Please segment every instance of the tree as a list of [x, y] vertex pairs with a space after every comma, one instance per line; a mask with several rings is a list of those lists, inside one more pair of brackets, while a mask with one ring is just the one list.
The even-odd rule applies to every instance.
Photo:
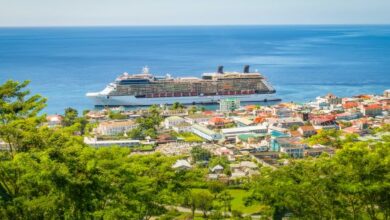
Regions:
[[312, 136], [307, 139], [306, 140], [307, 143], [311, 145], [320, 144], [328, 146], [332, 146], [338, 148], [342, 147], [341, 146], [341, 140], [340, 138], [341, 132], [335, 129], [330, 129], [326, 130], [322, 129], [317, 134]]
[[127, 116], [120, 113], [121, 112], [109, 111], [108, 115], [110, 119], [115, 120], [121, 120], [129, 118]]
[[20, 119], [24, 119], [36, 116], [46, 105], [46, 99], [41, 97], [40, 95], [30, 95], [30, 91], [25, 89], [28, 85], [30, 81], [25, 81], [21, 83], [16, 81], [9, 80], [0, 86], [0, 121], [3, 126], [15, 120]]
[[214, 194], [214, 198], [216, 198], [218, 194], [222, 192], [225, 188], [225, 184], [221, 182], [217, 181], [210, 181], [208, 184], [208, 188], [210, 192]]
[[223, 155], [225, 156], [217, 156], [212, 158], [209, 164], [210, 169], [211, 168], [217, 165], [221, 165], [224, 169], [224, 172], [230, 171], [230, 167], [229, 165], [230, 163], [227, 157], [227, 156]]
[[64, 121], [63, 119], [64, 126], [71, 126], [75, 123], [77, 118], [78, 118], [78, 111], [76, 109], [68, 107], [68, 108], [65, 109], [64, 117]]
[[211, 157], [211, 152], [209, 150], [205, 149], [200, 146], [196, 146], [191, 149], [191, 155], [194, 161], [197, 162], [204, 161], [208, 161]]
[[226, 191], [224, 191], [218, 195], [218, 199], [223, 205], [224, 209], [224, 213], [228, 213], [226, 212], [231, 211], [231, 202], [233, 199], [233, 198], [229, 192], [225, 190]]
[[21, 83], [10, 80], [0, 86], [0, 139], [4, 141], [9, 147], [9, 152], [13, 154], [18, 151], [26, 150], [30, 147], [25, 145], [28, 143], [36, 143], [44, 140], [39, 139], [35, 139], [29, 134], [36, 132], [38, 125], [43, 122], [44, 118], [43, 116], [37, 117], [37, 114], [46, 106], [46, 99], [41, 97], [40, 95], [30, 95], [30, 91], [25, 89], [30, 81], [25, 81]]
[[189, 114], [193, 114], [197, 112], [198, 111], [197, 106], [194, 105], [190, 107], [188, 111]]
[[[203, 213], [203, 217], [207, 218], [207, 212], [211, 210], [213, 206], [213, 202], [214, 198], [212, 194], [209, 191], [205, 190], [201, 190], [193, 193], [193, 198], [195, 206], [196, 207], [200, 209]], [[194, 214], [194, 211], [193, 212]]]
[[287, 213], [291, 213], [295, 218], [311, 219], [315, 218], [330, 219], [358, 219], [364, 216], [369, 216], [370, 219], [377, 219], [381, 216], [385, 219], [389, 218], [390, 208], [389, 180], [390, 166], [390, 143], [385, 141], [383, 142], [353, 142], [345, 143], [342, 147], [333, 157], [325, 156], [318, 158], [292, 161], [287, 165], [275, 170], [264, 167], [261, 171], [261, 177], [257, 177], [252, 183], [253, 194], [251, 198], [269, 206], [273, 211], [274, 218], [278, 219], [283, 217]]
[[184, 105], [183, 104], [178, 102], [174, 102], [172, 106], [171, 107], [172, 111], [173, 110], [183, 109], [184, 107]]

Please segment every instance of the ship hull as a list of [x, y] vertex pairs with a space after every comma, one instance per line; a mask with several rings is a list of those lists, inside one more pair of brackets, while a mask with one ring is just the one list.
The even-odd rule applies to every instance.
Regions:
[[231, 98], [235, 98], [243, 102], [258, 102], [277, 101], [281, 101], [272, 94], [262, 94], [240, 95], [235, 95], [213, 96], [198, 96], [176, 97], [171, 97], [149, 98], [137, 98], [134, 96], [111, 96], [101, 95], [96, 94], [87, 96], [93, 101], [95, 106], [144, 106], [166, 104], [172, 104], [178, 102], [184, 104], [207, 104], [218, 103], [222, 99]]

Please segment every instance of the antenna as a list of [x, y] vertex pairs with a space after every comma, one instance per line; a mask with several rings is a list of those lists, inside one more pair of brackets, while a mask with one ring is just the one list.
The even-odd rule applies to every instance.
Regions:
[[142, 72], [144, 74], [149, 74], [149, 70], [148, 66], [144, 66], [146, 67], [143, 67]]
[[249, 65], [245, 65], [244, 68], [243, 73], [249, 73], [250, 66]]
[[221, 74], [225, 73], [223, 71], [223, 69], [225, 67], [222, 66], [218, 66], [218, 68], [217, 72]]

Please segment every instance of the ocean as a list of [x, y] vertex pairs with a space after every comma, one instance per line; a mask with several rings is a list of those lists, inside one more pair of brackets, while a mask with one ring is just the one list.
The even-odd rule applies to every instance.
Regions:
[[9, 79], [18, 80], [31, 80], [30, 88], [33, 93], [38, 93], [48, 98], [48, 105], [44, 112], [49, 114], [60, 113], [67, 107], [73, 107], [80, 110], [93, 108], [93, 104], [85, 97], [85, 93], [99, 91], [123, 72], [139, 73], [144, 66], [148, 66], [152, 72], [162, 76], [169, 72], [172, 76], [199, 76], [204, 72], [214, 72], [218, 65], [223, 65], [226, 71], [241, 71], [246, 64], [251, 65], [251, 69], [260, 71], [277, 90], [276, 96], [286, 101], [306, 102], [331, 92], [340, 97], [366, 93], [381, 94], [386, 89], [390, 89], [390, 26], [169, 26], [165, 27], [62, 27], [34, 28], [0, 28], [0, 84]]

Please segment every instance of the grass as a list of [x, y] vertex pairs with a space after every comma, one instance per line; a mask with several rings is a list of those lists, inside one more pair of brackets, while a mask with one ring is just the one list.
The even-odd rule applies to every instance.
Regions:
[[151, 151], [155, 148], [154, 147], [153, 145], [139, 145], [141, 146], [137, 146], [130, 148], [134, 151]]
[[231, 194], [234, 199], [232, 201], [232, 210], [236, 210], [240, 211], [245, 214], [252, 214], [256, 213], [260, 211], [262, 206], [259, 204], [254, 204], [250, 206], [245, 206], [245, 200], [244, 202], [245, 197], [249, 197], [251, 193], [245, 190], [237, 189], [228, 189], [229, 193]]
[[182, 132], [184, 133], [177, 134], [177, 138], [182, 139], [186, 142], [202, 142], [204, 141], [203, 138], [202, 138], [197, 135], [190, 132]]
[[[236, 210], [241, 212], [244, 214], [252, 214], [257, 213], [261, 210], [263, 206], [260, 204], [254, 204], [249, 206], [245, 206], [245, 198], [250, 196], [251, 194], [250, 192], [242, 189], [227, 189], [227, 190], [231, 195], [233, 198], [233, 200], [231, 202], [232, 207], [231, 208], [232, 210]], [[192, 189], [196, 191], [206, 190], [208, 189]]]

